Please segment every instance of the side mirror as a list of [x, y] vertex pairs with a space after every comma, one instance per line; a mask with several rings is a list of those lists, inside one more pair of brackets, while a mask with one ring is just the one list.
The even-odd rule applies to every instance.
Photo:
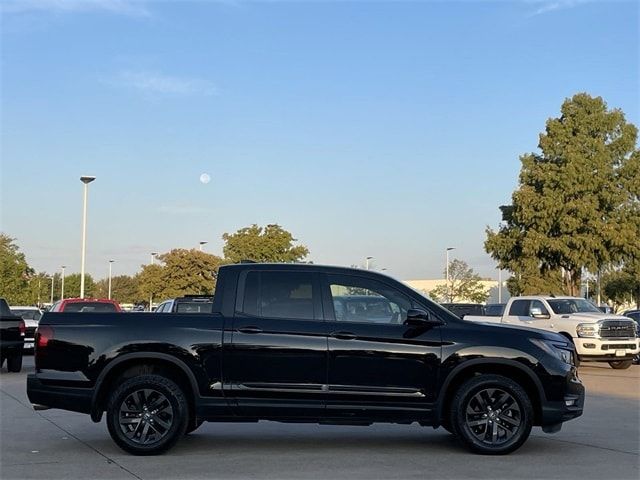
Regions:
[[538, 319], [549, 319], [551, 315], [543, 313], [541, 308], [535, 307], [530, 309], [530, 313], [531, 317]]
[[429, 314], [427, 311], [420, 309], [409, 309], [407, 312], [407, 318], [405, 322], [405, 325], [420, 327], [442, 325], [442, 322], [438, 319]]

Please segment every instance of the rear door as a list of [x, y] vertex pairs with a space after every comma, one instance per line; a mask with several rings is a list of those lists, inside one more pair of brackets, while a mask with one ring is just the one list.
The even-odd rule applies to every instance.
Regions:
[[410, 308], [420, 307], [408, 295], [391, 285], [366, 276], [325, 274], [323, 278], [323, 296], [329, 300], [323, 303], [329, 324], [329, 346], [327, 414], [340, 417], [361, 417], [395, 419], [429, 417], [435, 399], [437, 376], [441, 355], [441, 336], [440, 327], [414, 327], [405, 324], [407, 312]]
[[323, 319], [318, 275], [312, 272], [285, 270], [253, 270], [242, 272], [239, 277], [237, 298], [232, 330], [231, 349], [229, 360], [225, 362], [225, 390], [236, 400], [239, 412], [244, 416], [271, 417], [303, 417], [319, 415], [325, 408], [325, 388], [327, 372], [327, 339], [326, 324]]

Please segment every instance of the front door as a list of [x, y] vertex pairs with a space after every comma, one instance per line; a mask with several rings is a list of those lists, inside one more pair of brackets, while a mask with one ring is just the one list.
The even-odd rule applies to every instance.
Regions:
[[439, 327], [416, 327], [405, 324], [407, 312], [410, 308], [421, 307], [405, 293], [394, 287], [391, 282], [387, 283], [364, 276], [327, 274], [323, 276], [323, 296], [330, 300], [323, 302], [328, 319], [329, 350], [327, 414], [342, 417], [362, 417], [394, 419], [429, 417], [435, 400], [437, 376], [441, 354], [441, 333]]
[[318, 277], [317, 273], [273, 270], [254, 270], [240, 274], [235, 317], [232, 329], [231, 352], [224, 366], [225, 374], [225, 390], [230, 397], [235, 400], [240, 414], [244, 416], [293, 418], [320, 415], [325, 408], [325, 389], [327, 370], [327, 339], [326, 324], [323, 319]]

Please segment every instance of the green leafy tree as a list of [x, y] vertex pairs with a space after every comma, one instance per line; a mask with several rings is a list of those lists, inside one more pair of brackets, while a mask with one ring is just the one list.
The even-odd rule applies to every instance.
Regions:
[[[640, 157], [636, 148], [637, 128], [625, 120], [623, 112], [617, 109], [609, 110], [602, 98], [580, 93], [562, 103], [561, 117], [549, 119], [539, 142], [541, 152], [523, 155], [518, 189], [513, 193], [511, 205], [501, 207], [503, 222], [497, 232], [487, 227], [486, 251], [499, 263], [500, 268], [510, 270], [516, 280], [511, 282], [517, 292], [552, 291], [577, 295], [582, 268], [595, 272], [610, 264], [617, 264], [640, 257]], [[562, 289], [557, 283], [558, 274], [562, 279]]]
[[225, 260], [230, 263], [237, 263], [243, 260], [252, 260], [258, 262], [282, 262], [289, 263], [302, 261], [310, 253], [305, 245], [295, 245], [296, 240], [291, 233], [285, 230], [280, 225], [269, 225], [262, 227], [255, 225], [243, 228], [232, 234], [226, 233], [222, 237], [225, 242], [223, 249]]
[[220, 257], [193, 249], [175, 249], [158, 257], [163, 264], [161, 276], [164, 287], [160, 296], [167, 298], [173, 298], [189, 294], [213, 294], [215, 287], [217, 272], [222, 262]]
[[[112, 299], [122, 304], [129, 303], [135, 303], [141, 299], [138, 293], [138, 278], [126, 275], [112, 276]], [[104, 278], [96, 283], [96, 296], [100, 298], [108, 298], [108, 278]]]
[[141, 265], [141, 271], [135, 276], [138, 284], [138, 291], [137, 298], [135, 303], [143, 303], [147, 304], [155, 298], [156, 300], [161, 297], [164, 286], [162, 275], [163, 266], [156, 264], [150, 265]]
[[[484, 303], [490, 295], [487, 289], [482, 285], [480, 276], [465, 262], [461, 260], [455, 259], [449, 264], [449, 285], [439, 285], [430, 292], [429, 296], [439, 302], [449, 303], [467, 301], [478, 303]], [[443, 273], [446, 275], [446, 268]]]
[[602, 293], [605, 299], [613, 303], [616, 309], [626, 304], [633, 303], [640, 309], [640, 276], [635, 269], [635, 265], [628, 265], [619, 270], [615, 270], [605, 273], [602, 277]]
[[0, 296], [6, 299], [10, 305], [25, 304], [31, 303], [31, 299], [29, 279], [34, 274], [34, 270], [28, 265], [24, 254], [20, 251], [15, 239], [4, 234], [0, 233]]
[[[80, 273], [74, 273], [69, 275], [65, 275], [65, 287], [64, 294], [65, 298], [76, 298], [80, 297], [80, 284], [81, 277]], [[95, 282], [90, 274], [85, 273], [85, 297], [95, 297], [97, 292]], [[61, 279], [58, 273], [55, 277], [54, 291], [56, 292], [54, 295], [54, 300], [60, 299]]]
[[220, 257], [194, 249], [190, 250], [184, 249], [176, 249], [158, 256], [158, 264], [143, 266], [142, 271], [137, 275], [138, 289], [138, 300], [147, 303], [152, 299], [154, 303], [168, 299], [190, 294], [213, 294], [215, 287], [217, 272], [223, 262]]

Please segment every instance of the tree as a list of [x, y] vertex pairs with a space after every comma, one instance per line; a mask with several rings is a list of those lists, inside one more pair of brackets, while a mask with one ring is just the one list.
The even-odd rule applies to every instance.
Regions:
[[157, 257], [160, 263], [152, 265], [145, 265], [137, 276], [138, 288], [138, 300], [149, 302], [152, 297], [154, 302], [190, 294], [213, 294], [215, 287], [217, 272], [223, 261], [220, 257], [197, 250], [174, 249]]
[[[619, 264], [640, 256], [640, 155], [636, 148], [637, 128], [625, 120], [623, 112], [617, 109], [609, 110], [602, 98], [581, 93], [563, 102], [561, 116], [547, 120], [545, 133], [540, 135], [539, 147], [542, 152], [523, 155], [518, 189], [512, 194], [512, 204], [501, 207], [503, 222], [496, 233], [487, 227], [486, 251], [499, 263], [499, 268], [511, 270], [515, 279], [512, 283], [520, 291], [534, 292], [538, 287], [547, 293], [577, 294], [583, 268], [595, 272], [610, 264]], [[562, 290], [557, 283], [558, 274], [562, 280]]]
[[258, 262], [283, 262], [288, 263], [301, 261], [310, 253], [305, 245], [294, 245], [295, 239], [292, 234], [278, 225], [268, 225], [262, 228], [255, 224], [248, 227], [243, 228], [232, 234], [226, 233], [222, 237], [225, 242], [223, 249], [225, 260], [230, 263], [237, 263], [243, 260], [252, 260]]
[[10, 305], [25, 304], [30, 304], [31, 300], [29, 280], [35, 271], [28, 264], [24, 255], [19, 249], [14, 239], [4, 234], [0, 233], [0, 296], [6, 299]]
[[[74, 273], [69, 275], [65, 275], [65, 288], [64, 292], [65, 298], [76, 298], [80, 297], [80, 284], [81, 277], [80, 273]], [[85, 297], [92, 297], [96, 296], [96, 285], [91, 275], [86, 273], [85, 274]], [[54, 294], [54, 300], [60, 299], [61, 279], [58, 273], [55, 275]]]
[[[126, 275], [112, 276], [112, 299], [122, 304], [127, 303], [135, 303], [140, 300], [140, 296], [138, 292], [138, 278]], [[96, 283], [96, 296], [100, 298], [107, 298], [109, 293], [108, 288], [108, 278], [104, 278]]]
[[623, 268], [605, 273], [602, 277], [602, 293], [605, 298], [613, 303], [616, 310], [621, 306], [631, 302], [635, 303], [636, 307], [640, 309], [640, 275], [638, 275], [632, 266], [626, 266]]
[[[461, 260], [455, 259], [449, 264], [449, 286], [445, 285], [439, 285], [429, 293], [430, 297], [438, 301], [449, 303], [468, 301], [476, 303], [484, 303], [490, 295], [487, 289], [481, 283], [482, 278], [471, 269], [467, 263]], [[444, 272], [446, 276], [446, 268]]]

